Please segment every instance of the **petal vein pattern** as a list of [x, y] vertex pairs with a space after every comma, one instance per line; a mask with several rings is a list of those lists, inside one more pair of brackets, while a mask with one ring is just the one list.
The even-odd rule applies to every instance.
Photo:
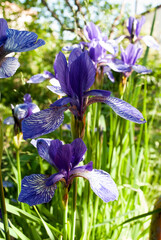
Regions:
[[47, 186], [46, 183], [48, 179], [48, 177], [47, 175], [39, 174], [32, 174], [32, 175], [24, 177], [24, 178], [22, 181], [22, 189], [18, 199], [18, 201], [26, 203], [30, 205], [31, 206], [43, 203], [46, 203], [50, 201], [54, 195], [56, 187], [56, 186], [53, 185]]
[[113, 110], [114, 112], [123, 118], [134, 122], [140, 124], [144, 123], [146, 122], [141, 112], [134, 107], [132, 106], [128, 103], [120, 99], [113, 97], [109, 97], [111, 96], [107, 97], [104, 103], [108, 104]]
[[39, 137], [39, 136], [47, 134], [53, 131], [59, 127], [63, 121], [64, 119], [64, 114], [62, 113], [68, 109], [64, 107], [60, 108], [51, 108], [43, 110], [32, 115], [22, 121], [22, 130], [24, 139], [33, 138]]

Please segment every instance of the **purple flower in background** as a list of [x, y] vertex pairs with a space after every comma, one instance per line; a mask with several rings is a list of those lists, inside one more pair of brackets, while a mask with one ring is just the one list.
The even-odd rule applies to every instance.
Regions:
[[[68, 109], [73, 113], [75, 117], [81, 121], [83, 120], [84, 113], [89, 105], [96, 102], [102, 102], [107, 104], [120, 116], [126, 119], [140, 124], [146, 122], [141, 113], [135, 108], [126, 102], [120, 99], [110, 96], [111, 93], [109, 91], [101, 90], [95, 90], [87, 91], [93, 84], [95, 80], [95, 68], [87, 52], [88, 51], [83, 52], [79, 49], [74, 49], [69, 56], [68, 65], [65, 56], [61, 51], [57, 56], [54, 65], [56, 79], [51, 79], [52, 86], [48, 86], [49, 89], [55, 93], [62, 96], [67, 95], [67, 96], [60, 99], [50, 105], [50, 108], [41, 111], [30, 116], [22, 121], [22, 130], [24, 139], [35, 138], [40, 136], [51, 132], [58, 128], [62, 124], [64, 117], [64, 112]], [[89, 96], [95, 96], [90, 98]]]
[[[116, 56], [118, 52], [118, 42], [115, 40], [107, 40], [107, 37], [103, 37], [101, 32], [100, 30], [94, 23], [90, 22], [84, 29], [84, 33], [88, 41], [91, 41], [88, 43], [84, 43], [84, 46], [87, 46], [88, 48], [90, 58], [92, 59], [95, 65], [96, 69], [99, 69], [100, 66], [104, 67], [103, 68], [103, 72], [107, 74], [108, 78], [113, 82], [114, 82], [114, 78], [111, 69], [114, 71], [119, 72], [125, 72], [129, 71], [129, 69], [124, 63], [120, 61], [116, 64], [115, 62], [117, 61]], [[110, 55], [106, 53], [107, 51], [111, 53]]]
[[130, 17], [128, 20], [127, 28], [130, 35], [131, 36], [124, 36], [130, 39], [129, 40], [133, 43], [135, 43], [141, 40], [143, 40], [145, 44], [149, 47], [154, 48], [154, 49], [159, 50], [159, 45], [152, 36], [147, 35], [145, 36], [140, 36], [140, 32], [142, 27], [145, 22], [145, 18], [143, 15], [140, 20], [139, 22], [139, 20], [134, 18], [135, 17]]
[[138, 48], [136, 44], [129, 44], [127, 48], [124, 50], [122, 46], [121, 49], [121, 58], [124, 63], [130, 68], [130, 71], [123, 74], [127, 77], [129, 77], [129, 76], [133, 70], [139, 73], [145, 74], [153, 72], [152, 71], [147, 69], [146, 67], [141, 65], [137, 65], [135, 64], [137, 60], [138, 59], [139, 59], [142, 53], [142, 48], [140, 47]]
[[115, 201], [118, 197], [118, 191], [115, 183], [107, 172], [101, 170], [93, 169], [93, 163], [91, 162], [83, 166], [76, 166], [83, 160], [83, 156], [87, 150], [86, 146], [82, 140], [78, 138], [74, 140], [71, 144], [67, 144], [63, 145], [61, 141], [57, 140], [46, 139], [42, 139], [34, 140], [34, 144], [37, 148], [38, 152], [40, 156], [51, 164], [58, 172], [50, 176], [41, 174], [33, 174], [29, 176], [23, 178], [21, 188], [21, 192], [19, 196], [18, 201], [26, 203], [31, 206], [35, 205], [49, 202], [53, 197], [55, 193], [56, 188], [56, 183], [60, 181], [64, 183], [65, 187], [69, 190], [74, 177], [82, 177], [88, 180], [92, 189], [98, 197], [99, 196], [104, 202]]
[[39, 111], [40, 111], [39, 107], [36, 104], [32, 103], [32, 100], [30, 94], [25, 94], [23, 98], [24, 102], [23, 104], [19, 104], [14, 107], [15, 106], [11, 105], [12, 111], [12, 118], [11, 116], [7, 118], [4, 120], [4, 124], [9, 125], [14, 125], [14, 131], [16, 136], [19, 131], [21, 132], [21, 121], [25, 118], [29, 117], [30, 115]]
[[4, 18], [0, 18], [0, 78], [7, 78], [13, 76], [16, 71], [20, 65], [17, 58], [11, 57], [4, 57], [10, 53], [15, 52], [24, 52], [28, 51], [33, 50], [45, 44], [45, 41], [41, 39], [37, 39], [37, 34], [32, 32], [26, 31], [20, 31], [8, 28], [7, 22]]

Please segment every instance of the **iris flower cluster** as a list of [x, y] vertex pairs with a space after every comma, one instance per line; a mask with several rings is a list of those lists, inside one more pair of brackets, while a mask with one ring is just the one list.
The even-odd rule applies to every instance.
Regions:
[[93, 103], [100, 102], [106, 103], [108, 105], [120, 116], [128, 120], [141, 124], [146, 122], [141, 113], [135, 108], [128, 103], [120, 99], [110, 96], [111, 92], [110, 91], [94, 89], [87, 91], [93, 84], [95, 80], [95, 75], [96, 71], [92, 61], [89, 56], [87, 51], [82, 52], [80, 48], [73, 50], [70, 55], [68, 61], [68, 65], [65, 56], [61, 51], [57, 56], [54, 64], [55, 76], [56, 77], [51, 80], [52, 86], [48, 86], [50, 90], [59, 95], [66, 95], [52, 104], [51, 103], [50, 108], [40, 111], [30, 116], [22, 121], [22, 127], [23, 135], [24, 139], [35, 138], [49, 133], [53, 131], [59, 127], [62, 123], [64, 118], [64, 110], [65, 112], [68, 108], [74, 116], [78, 119], [82, 120], [88, 106]]
[[[18, 124], [20, 130], [22, 125], [23, 139], [33, 139], [31, 143], [37, 148], [39, 155], [58, 171], [53, 175], [35, 174], [24, 177], [20, 194], [18, 200], [32, 206], [37, 204], [46, 203], [50, 201], [54, 195], [57, 187], [56, 184], [60, 181], [63, 183], [65, 188], [69, 191], [72, 182], [75, 177], [82, 177], [88, 180], [93, 191], [105, 202], [113, 201], [118, 198], [118, 193], [116, 185], [108, 173], [101, 170], [93, 169], [92, 161], [85, 165], [77, 166], [83, 161], [83, 157], [87, 149], [82, 139], [78, 138], [74, 140], [71, 144], [62, 144], [61, 140], [44, 139], [42, 138], [34, 140], [36, 138], [56, 130], [62, 123], [64, 119], [64, 111], [69, 110], [75, 118], [82, 122], [88, 106], [94, 103], [101, 102], [106, 104], [112, 108], [115, 113], [125, 119], [136, 123], [141, 124], [146, 122], [140, 111], [121, 99], [113, 97], [110, 91], [95, 89], [90, 90], [94, 83], [96, 74], [102, 67], [104, 73], [106, 73], [111, 81], [115, 81], [111, 69], [118, 72], [122, 72], [128, 77], [133, 70], [140, 73], [148, 73], [152, 71], [140, 65], [136, 65], [136, 61], [140, 58], [142, 52], [142, 48], [132, 44], [142, 39], [146, 42], [152, 38], [139, 37], [144, 20], [138, 21], [133, 18], [129, 18], [128, 27], [131, 44], [124, 50], [121, 46], [121, 59], [115, 59], [119, 50], [118, 43], [127, 36], [123, 36], [116, 40], [109, 40], [103, 36], [99, 28], [90, 22], [83, 30], [88, 42], [81, 42], [77, 48], [73, 48], [70, 54], [67, 62], [65, 55], [61, 52], [57, 54], [54, 64], [54, 74], [48, 71], [44, 71], [44, 73], [33, 76], [27, 83], [39, 83], [49, 78], [51, 85], [47, 88], [54, 93], [62, 97], [50, 105], [48, 109], [40, 110], [36, 105], [32, 103], [30, 95], [26, 94], [24, 97], [24, 104], [20, 104], [15, 107], [12, 107], [13, 117], [10, 117], [5, 120], [5, 124]], [[35, 49], [46, 43], [40, 39], [37, 42], [37, 35], [31, 32], [14, 30], [8, 28], [7, 23], [4, 19], [0, 19], [0, 78], [9, 77], [13, 75], [19, 66], [18, 60], [14, 58], [4, 57], [11, 52], [23, 52]]]

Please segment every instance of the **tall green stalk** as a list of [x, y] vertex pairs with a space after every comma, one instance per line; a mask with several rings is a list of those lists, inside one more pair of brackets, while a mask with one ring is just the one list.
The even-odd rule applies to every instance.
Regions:
[[2, 215], [4, 226], [5, 233], [6, 239], [6, 240], [10, 240], [9, 230], [8, 221], [7, 213], [5, 203], [5, 199], [3, 187], [2, 175], [1, 166], [2, 161], [3, 149], [3, 133], [2, 124], [2, 120], [0, 117], [0, 193], [1, 197], [0, 199], [1, 205]]

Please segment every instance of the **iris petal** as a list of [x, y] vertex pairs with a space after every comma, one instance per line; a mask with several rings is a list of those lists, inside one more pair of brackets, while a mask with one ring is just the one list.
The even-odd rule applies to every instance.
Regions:
[[148, 47], [151, 47], [157, 50], [159, 50], [160, 46], [159, 45], [152, 36], [147, 36], [149, 35], [145, 36], [144, 36], [141, 38], [145, 43]]
[[30, 205], [31, 206], [39, 204], [46, 203], [50, 201], [54, 195], [56, 187], [57, 186], [49, 185], [47, 187], [46, 183], [48, 179], [48, 176], [41, 174], [32, 174], [32, 175], [24, 177], [24, 178], [22, 181], [21, 190], [20, 194], [18, 198], [18, 201], [26, 203]]
[[148, 70], [145, 66], [139, 65], [135, 65], [131, 67], [133, 68], [133, 70], [139, 73], [146, 74], [150, 73], [153, 71], [149, 69]]
[[20, 64], [19, 65], [18, 59], [17, 59], [13, 57], [7, 57], [3, 59], [0, 63], [0, 78], [7, 78], [13, 76], [18, 68], [19, 68]]
[[87, 148], [85, 144], [82, 139], [78, 138], [76, 139], [71, 143], [72, 149], [72, 159], [71, 164], [72, 162], [72, 167], [77, 166], [75, 165], [79, 165], [77, 164], [82, 160], [83, 156], [87, 150]]
[[11, 117], [7, 117], [4, 121], [4, 124], [9, 125], [14, 125], [15, 123], [14, 118], [10, 116]]
[[128, 103], [120, 99], [113, 97], [109, 97], [111, 96], [107, 97], [105, 101], [102, 101], [107, 104], [112, 108], [114, 112], [123, 118], [124, 118], [131, 121], [136, 123], [141, 124], [146, 122], [143, 116], [140, 111], [136, 109], [136, 108], [132, 106]]
[[51, 108], [43, 110], [32, 115], [22, 121], [22, 130], [24, 139], [33, 138], [39, 137], [39, 136], [47, 134], [53, 131], [59, 127], [63, 121], [64, 120], [64, 116], [63, 112], [67, 109], [63, 107], [64, 108]]
[[28, 51], [33, 50], [45, 44], [45, 41], [41, 39], [38, 39], [37, 41], [37, 37], [38, 37], [36, 33], [27, 31], [20, 31], [12, 29], [8, 29], [7, 34], [7, 39], [5, 43], [4, 48], [7, 53], [14, 52], [24, 52]]
[[7, 31], [8, 27], [7, 22], [5, 19], [1, 18], [0, 19], [0, 46], [2, 46], [5, 42], [7, 38]]
[[80, 173], [76, 173], [79, 175], [77, 176], [83, 177], [89, 180], [90, 186], [96, 195], [100, 197], [103, 201], [107, 203], [107, 202], [116, 200], [118, 197], [118, 191], [115, 183], [112, 179], [110, 175], [106, 172], [102, 170], [93, 169], [92, 171], [80, 171]]

